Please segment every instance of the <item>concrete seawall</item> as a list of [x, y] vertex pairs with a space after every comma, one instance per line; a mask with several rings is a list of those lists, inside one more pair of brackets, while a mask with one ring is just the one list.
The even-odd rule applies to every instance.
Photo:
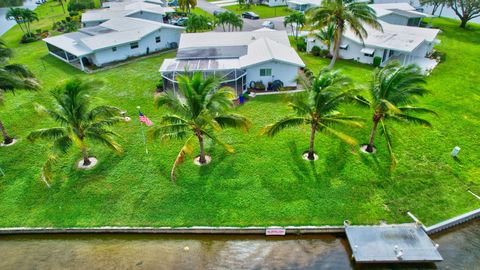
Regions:
[[195, 226], [193, 227], [95, 227], [77, 228], [79, 227], [65, 228], [41, 227], [35, 228], [27, 227], [5, 228], [0, 228], [0, 235], [13, 234], [66, 234], [77, 233], [82, 234], [111, 233], [128, 234], [132, 233], [147, 234], [261, 234], [265, 236], [267, 229], [285, 229], [285, 234], [291, 235], [298, 234], [327, 234], [344, 233], [345, 231], [344, 226], [297, 226], [275, 227], [211, 227]]

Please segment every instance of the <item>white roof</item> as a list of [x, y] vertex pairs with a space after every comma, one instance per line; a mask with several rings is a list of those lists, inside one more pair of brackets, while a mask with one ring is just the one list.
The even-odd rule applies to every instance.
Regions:
[[215, 32], [193, 33], [182, 33], [179, 44], [179, 48], [204, 47], [233, 46], [238, 46], [247, 45], [260, 38], [268, 38], [279, 43], [290, 46], [288, 36], [285, 31], [254, 31], [250, 32]]
[[91, 53], [91, 50], [84, 45], [81, 41], [81, 39], [86, 37], [90, 37], [89, 35], [79, 32], [72, 32], [74, 33], [69, 33], [53, 37], [45, 38], [44, 41], [52, 45], [62, 49], [76, 56], [82, 56]]
[[[369, 47], [384, 48], [406, 52], [410, 52], [416, 49], [423, 41], [431, 42], [435, 41], [436, 37], [439, 33], [439, 29], [434, 29], [397, 25], [391, 24], [380, 21], [383, 31], [375, 29], [367, 25], [363, 25], [369, 36], [364, 41], [364, 45]], [[360, 44], [362, 44], [360, 39], [348, 28], [344, 35], [344, 37], [354, 41]]]
[[91, 53], [94, 51], [140, 40], [145, 36], [157, 30], [164, 28], [183, 30], [182, 27], [175, 26], [152, 21], [135, 18], [123, 17], [115, 18], [103, 23], [98, 26], [85, 28], [81, 29], [77, 32], [62, 35], [44, 39], [44, 41], [77, 56], [80, 56]]
[[381, 17], [394, 13], [401, 16], [412, 17], [430, 17], [430, 15], [416, 11], [414, 7], [407, 3], [388, 3], [384, 4], [369, 4], [370, 7], [376, 11], [377, 17]]
[[89, 10], [82, 14], [81, 22], [101, 21], [105, 21], [114, 18], [122, 17], [131, 15], [137, 13], [141, 11], [164, 15], [168, 12], [174, 12], [174, 9], [170, 7], [163, 7], [158, 4], [154, 4], [141, 1], [129, 1], [125, 2], [112, 2], [107, 5], [103, 5], [107, 7], [107, 8], [93, 10]]
[[246, 55], [240, 57], [240, 64], [243, 68], [272, 60], [295, 65], [301, 67], [305, 66], [303, 62], [294, 49], [289, 45], [288, 46], [272, 40], [268, 38], [261, 38], [253, 42], [248, 45], [248, 51]]
[[320, 6], [321, 2], [321, 0], [289, 0], [286, 2], [291, 3], [298, 5], [307, 5], [316, 6]]
[[[186, 57], [185, 56], [181, 59], [167, 59], [161, 64], [160, 72], [173, 71], [183, 71], [186, 67], [190, 70], [204, 70], [235, 69], [244, 68], [269, 61], [276, 61], [301, 67], [305, 66], [303, 62], [296, 52], [290, 45], [286, 31], [272, 31], [260, 30], [262, 31], [242, 32], [217, 32], [195, 33], [185, 33], [181, 35], [179, 46], [179, 50], [187, 50], [198, 49], [199, 54], [206, 52], [208, 53], [204, 55], [197, 55]], [[246, 46], [245, 55], [241, 50], [239, 55], [233, 56], [229, 53], [222, 55], [209, 55], [209, 48], [222, 48], [228, 49], [237, 48], [240, 50], [239, 46]]]

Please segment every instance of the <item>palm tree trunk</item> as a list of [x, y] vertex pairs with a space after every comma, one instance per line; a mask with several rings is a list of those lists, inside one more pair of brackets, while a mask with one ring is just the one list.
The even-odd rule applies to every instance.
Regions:
[[380, 120], [380, 118], [376, 113], [373, 118], [373, 126], [372, 131], [370, 137], [369, 143], [367, 146], [366, 151], [370, 153], [372, 153], [374, 150], [374, 141], [376, 134], [377, 127]]
[[[65, 13], [65, 9], [64, 5], [63, 0], [59, 0], [60, 3], [62, 7], [63, 13]], [[100, 4], [103, 4], [101, 2], [100, 0]]]
[[0, 130], [2, 134], [3, 138], [3, 143], [6, 145], [11, 144], [13, 142], [13, 138], [9, 136], [4, 126], [2, 121], [0, 119]]
[[201, 164], [205, 164], [206, 162], [206, 157], [204, 144], [204, 140], [203, 135], [199, 132], [197, 132], [197, 136], [199, 141], [200, 148], [200, 152], [199, 161]]
[[314, 160], [315, 159], [314, 152], [314, 146], [316, 130], [316, 125], [314, 122], [311, 127], [311, 131], [309, 147], [308, 154], [307, 158], [310, 160]]
[[334, 50], [332, 58], [330, 64], [329, 63], [328, 69], [332, 69], [333, 68], [335, 63], [338, 56], [340, 45], [341, 40], [343, 31], [343, 27], [342, 25], [338, 25], [336, 31], [334, 41]]
[[91, 161], [89, 159], [87, 147], [83, 146], [85, 147], [82, 147], [83, 164], [83, 166], [87, 166], [91, 164]]

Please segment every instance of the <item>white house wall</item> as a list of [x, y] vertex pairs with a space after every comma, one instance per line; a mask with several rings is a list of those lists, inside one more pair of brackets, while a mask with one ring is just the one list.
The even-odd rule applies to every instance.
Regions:
[[268, 2], [268, 6], [272, 7], [279, 6], [283, 6], [287, 5], [286, 0], [269, 0]]
[[[138, 56], [146, 54], [148, 48], [150, 53], [167, 48], [169, 47], [172, 42], [178, 43], [180, 38], [181, 31], [177, 29], [160, 29], [146, 36], [138, 42], [138, 48], [132, 49], [130, 47], [130, 43], [119, 46], [116, 46], [117, 50], [114, 52], [111, 47], [98, 51], [91, 57], [91, 61], [97, 66], [101, 66], [108, 63], [118, 61], [124, 60], [130, 57]], [[161, 42], [157, 44], [155, 39], [157, 36], [161, 36]]]
[[128, 17], [135, 18], [143, 19], [148, 20], [160, 22], [163, 22], [163, 15], [149, 12], [144, 11], [141, 11], [137, 12], [128, 16]]
[[[249, 85], [251, 81], [262, 81], [265, 86], [267, 86], [269, 82], [273, 82], [275, 80], [279, 80], [283, 82], [285, 87], [296, 86], [297, 84], [295, 80], [298, 74], [299, 67], [289, 64], [280, 62], [272, 61], [267, 62], [248, 67], [246, 70], [247, 72], [246, 79], [247, 77], [247, 85]], [[272, 76], [264, 77], [260, 76], [260, 69], [268, 69], [268, 68], [272, 69]]]

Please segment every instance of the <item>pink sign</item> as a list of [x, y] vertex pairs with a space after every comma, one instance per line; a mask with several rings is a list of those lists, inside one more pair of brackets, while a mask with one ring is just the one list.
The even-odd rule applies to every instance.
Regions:
[[266, 229], [266, 234], [267, 236], [272, 235], [282, 235], [282, 236], [286, 234], [286, 230], [281, 228], [269, 228], [271, 229]]

